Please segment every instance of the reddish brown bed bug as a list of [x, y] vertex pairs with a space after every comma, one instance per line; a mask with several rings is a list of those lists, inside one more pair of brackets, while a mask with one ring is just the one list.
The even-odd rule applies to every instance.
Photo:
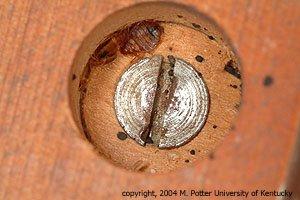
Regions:
[[130, 54], [135, 54], [143, 52], [149, 52], [155, 49], [155, 48], [159, 43], [164, 29], [160, 26], [159, 21], [151, 20], [145, 20], [134, 23], [130, 26], [124, 27], [113, 33], [108, 36], [97, 48], [91, 57], [92, 61], [99, 65], [108, 63], [112, 61], [116, 58], [116, 54], [118, 50], [123, 54], [127, 55]]

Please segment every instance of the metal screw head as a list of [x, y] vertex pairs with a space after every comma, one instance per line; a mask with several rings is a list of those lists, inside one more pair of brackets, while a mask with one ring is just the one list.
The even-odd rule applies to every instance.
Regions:
[[184, 144], [198, 134], [205, 123], [207, 117], [209, 106], [209, 98], [208, 91], [202, 77], [193, 67], [193, 66], [182, 59], [169, 56], [167, 60], [162, 56], [156, 55], [150, 58], [144, 58], [129, 67], [121, 77], [116, 89], [114, 102], [117, 119], [127, 134], [141, 145], [145, 145], [147, 141], [151, 141], [160, 148], [167, 148], [176, 147]]

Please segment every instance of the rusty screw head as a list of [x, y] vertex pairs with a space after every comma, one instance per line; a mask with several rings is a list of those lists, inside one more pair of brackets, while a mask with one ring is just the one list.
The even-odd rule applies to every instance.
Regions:
[[116, 89], [115, 96], [115, 111], [119, 122], [127, 134], [141, 145], [145, 145], [149, 141], [153, 141], [154, 144], [160, 148], [167, 148], [176, 147], [185, 144], [199, 133], [205, 122], [207, 117], [209, 106], [209, 97], [207, 88], [201, 76], [193, 67], [193, 66], [182, 59], [169, 56], [167, 60], [162, 56], [156, 55], [150, 58], [144, 58], [129, 67], [121, 77]]

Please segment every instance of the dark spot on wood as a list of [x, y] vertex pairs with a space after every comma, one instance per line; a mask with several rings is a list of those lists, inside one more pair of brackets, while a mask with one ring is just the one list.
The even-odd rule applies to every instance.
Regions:
[[193, 27], [198, 28], [196, 29], [200, 29], [202, 27], [198, 24], [194, 23], [192, 23]]
[[263, 86], [267, 86], [267, 87], [272, 85], [274, 81], [272, 76], [268, 75], [264, 78], [263, 84], [265, 85]]
[[187, 159], [184, 161], [187, 163], [191, 162]]
[[193, 150], [190, 150], [190, 154], [192, 155], [195, 155], [196, 151], [195, 153], [195, 150], [191, 149]]
[[203, 56], [198, 55], [195, 57], [196, 61], [201, 62], [205, 59], [202, 57]]
[[209, 159], [213, 160], [215, 157], [214, 153], [210, 152], [212, 153], [209, 153], [208, 158], [209, 156]]
[[215, 125], [213, 125], [213, 128], [216, 129], [218, 127]]
[[77, 77], [74, 73], [72, 76], [72, 80], [75, 80]]
[[231, 74], [232, 75], [239, 79], [241, 79], [241, 75], [237, 67], [234, 66], [234, 62], [231, 60], [227, 62], [224, 68], [224, 70]]
[[118, 132], [117, 134], [117, 138], [121, 140], [126, 140], [127, 139], [127, 135], [123, 132]]
[[183, 16], [181, 15], [177, 15], [178, 18], [183, 18]]
[[211, 40], [215, 40], [215, 38], [213, 36], [209, 35], [208, 34], [208, 38]]
[[237, 89], [237, 85], [234, 85], [230, 84], [231, 87], [235, 89]]

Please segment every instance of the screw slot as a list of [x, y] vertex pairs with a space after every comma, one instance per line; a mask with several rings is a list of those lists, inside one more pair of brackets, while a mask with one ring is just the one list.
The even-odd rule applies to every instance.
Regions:
[[209, 98], [207, 89], [203, 80], [190, 64], [181, 59], [170, 56], [166, 59], [160, 55], [156, 55], [150, 58], [145, 58], [134, 64], [129, 67], [122, 76], [117, 86], [115, 93], [115, 110], [119, 122], [127, 134], [141, 145], [144, 146], [149, 137], [158, 148], [170, 148], [182, 145], [189, 141], [198, 134], [205, 122], [207, 117], [209, 106]]

